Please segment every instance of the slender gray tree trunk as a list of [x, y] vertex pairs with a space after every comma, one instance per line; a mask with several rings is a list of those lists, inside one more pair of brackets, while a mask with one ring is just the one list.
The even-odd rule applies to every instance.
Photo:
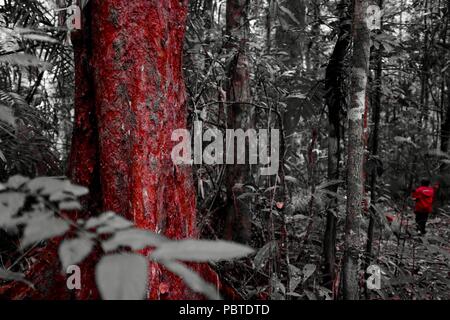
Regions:
[[[250, 87], [249, 60], [247, 56], [249, 29], [248, 13], [249, 7], [249, 0], [227, 0], [226, 17], [227, 50], [231, 53], [233, 57], [227, 71], [228, 83], [226, 90], [227, 98], [228, 102], [236, 102], [226, 106], [227, 127], [231, 129], [241, 129], [245, 131], [255, 126], [255, 108], [244, 103], [250, 102]], [[251, 223], [250, 216], [250, 208], [247, 200], [239, 199], [240, 195], [245, 192], [245, 184], [249, 183], [251, 179], [251, 169], [250, 165], [244, 164], [236, 164], [235, 158], [235, 165], [227, 166], [226, 171], [225, 183], [227, 192], [226, 217], [224, 235], [224, 239], [246, 242], [250, 240]]]
[[[349, 2], [348, 0], [342, 0], [340, 4], [339, 13], [341, 21], [339, 35], [329, 62], [326, 72], [325, 88], [327, 93], [326, 98], [326, 103], [328, 110], [328, 169], [328, 180], [340, 180], [341, 141], [341, 115], [345, 102], [344, 80], [345, 82], [345, 59], [348, 53], [351, 40], [351, 25], [347, 23], [348, 15], [347, 7]], [[324, 259], [323, 261], [324, 285], [332, 289], [335, 278], [335, 269], [336, 247], [337, 201], [336, 197], [330, 197], [329, 209], [327, 213], [326, 225], [324, 234], [323, 255]], [[334, 193], [338, 191], [338, 184], [333, 184], [329, 189]]]
[[351, 100], [348, 112], [348, 153], [347, 176], [348, 183], [347, 194], [347, 212], [345, 230], [345, 248], [343, 266], [343, 297], [347, 300], [355, 300], [359, 298], [359, 273], [360, 267], [359, 256], [362, 251], [360, 237], [360, 220], [362, 212], [363, 190], [364, 185], [363, 164], [365, 144], [364, 133], [364, 119], [366, 100], [366, 90], [369, 66], [370, 52], [370, 35], [365, 16], [369, 4], [369, 0], [354, 0], [354, 6], [353, 29], [353, 46], [351, 86]]
[[[383, 50], [381, 45], [375, 57], [376, 61], [375, 82], [373, 108], [373, 129], [371, 137], [371, 156], [374, 162], [378, 154], [379, 145], [378, 141], [379, 137], [380, 117], [381, 109], [382, 85], [382, 74], [383, 60], [382, 62]], [[371, 262], [372, 256], [372, 250], [375, 221], [375, 217], [376, 213], [374, 207], [377, 197], [376, 191], [377, 177], [377, 167], [372, 165], [372, 170], [370, 173], [370, 187], [371, 197], [370, 202], [371, 202], [369, 223], [367, 235], [366, 254], [366, 260], [364, 266], [365, 270]], [[378, 0], [381, 9], [383, 5], [383, 0]]]

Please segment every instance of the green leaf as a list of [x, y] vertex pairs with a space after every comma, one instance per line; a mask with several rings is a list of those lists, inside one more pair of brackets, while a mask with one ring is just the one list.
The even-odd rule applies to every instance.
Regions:
[[330, 290], [324, 287], [317, 287], [318, 295], [322, 298], [326, 300], [332, 300], [333, 294], [334, 293]]
[[77, 201], [66, 201], [59, 203], [59, 205], [58, 206], [60, 210], [72, 211], [77, 210], [81, 210], [82, 208], [81, 204]]
[[144, 299], [147, 289], [148, 275], [148, 262], [144, 256], [135, 254], [127, 253], [123, 254], [111, 255], [103, 257], [96, 267], [96, 282], [103, 300], [139, 300]]
[[291, 11], [285, 7], [281, 5], [278, 6], [281, 11], [289, 16], [289, 18], [293, 21], [298, 25], [301, 25], [300, 21], [298, 20], [292, 12], [293, 11]]
[[89, 254], [92, 250], [94, 243], [90, 239], [82, 238], [77, 238], [79, 239], [65, 240], [62, 242], [59, 248], [59, 255], [64, 271], [66, 270], [68, 266], [77, 264], [84, 260]]
[[2, 104], [0, 104], [0, 121], [4, 122], [9, 125], [15, 128], [16, 126], [16, 119], [11, 108]]
[[21, 187], [31, 179], [18, 175], [16, 175], [9, 178], [6, 184], [9, 188], [14, 189], [18, 189]]
[[24, 205], [26, 198], [24, 194], [15, 192], [9, 193], [0, 193], [0, 227], [6, 227], [10, 225], [11, 220], [18, 212]]
[[34, 243], [44, 240], [59, 236], [63, 234], [69, 230], [70, 226], [68, 222], [62, 219], [56, 218], [49, 215], [43, 215], [41, 216], [33, 217], [27, 224], [24, 231], [24, 236], [21, 242], [22, 249]]
[[71, 183], [70, 183], [65, 186], [64, 191], [73, 195], [76, 197], [80, 197], [85, 195], [89, 193], [89, 192], [88, 188], [81, 186], [75, 185]]
[[289, 264], [290, 281], [289, 282], [289, 290], [291, 293], [295, 291], [298, 286], [302, 281], [302, 272], [300, 269], [293, 265]]
[[304, 266], [303, 271], [303, 282], [304, 282], [315, 272], [316, 268], [316, 266], [312, 264], [308, 264]]
[[118, 215], [113, 212], [105, 212], [98, 217], [90, 218], [86, 223], [84, 227], [87, 229], [92, 229], [96, 228], [96, 232], [99, 234], [113, 233], [114, 231], [125, 229], [133, 226], [133, 223]]
[[242, 200], [250, 199], [249, 201], [258, 195], [258, 193], [252, 192], [245, 192], [247, 193], [243, 193], [237, 197], [237, 199]]
[[299, 298], [303, 297], [299, 294], [294, 292], [290, 292], [286, 293], [286, 295], [295, 297]]
[[7, 163], [7, 159], [3, 152], [3, 151], [0, 150], [0, 159], [5, 163]]
[[45, 196], [49, 196], [54, 193], [64, 190], [66, 186], [71, 182], [51, 177], [38, 177], [28, 182], [27, 186], [29, 191], [33, 193], [38, 193]]
[[67, 194], [66, 198], [69, 196], [80, 197], [85, 195], [88, 193], [88, 189], [84, 187], [75, 185], [67, 180], [62, 180], [57, 178], [51, 177], [39, 177], [28, 182], [27, 186], [30, 192], [34, 193], [38, 193], [44, 196], [49, 196], [51, 201], [56, 201], [64, 199], [63, 195]]
[[298, 182], [300, 181], [296, 178], [291, 176], [285, 176], [285, 181], [290, 182], [296, 184], [300, 183]]
[[152, 253], [151, 257], [156, 260], [177, 260], [197, 262], [217, 261], [241, 258], [253, 253], [253, 249], [247, 246], [231, 242], [223, 241], [195, 240], [183, 240], [179, 241], [172, 241], [163, 243]]
[[208, 298], [212, 300], [221, 300], [220, 295], [215, 287], [204, 280], [196, 273], [187, 267], [180, 263], [171, 261], [162, 261], [161, 263], [170, 271], [175, 274], [182, 278], [186, 285], [190, 287], [194, 291], [204, 295]]
[[26, 280], [23, 274], [21, 273], [11, 272], [7, 270], [0, 268], [0, 279], [7, 280], [18, 281], [22, 282], [26, 284], [32, 288], [34, 288], [33, 284]]
[[138, 250], [143, 249], [147, 247], [155, 247], [169, 240], [163, 236], [155, 233], [143, 230], [135, 229], [131, 229], [129, 230], [124, 230], [116, 232], [111, 238], [103, 242], [102, 243], [102, 247], [105, 252], [113, 251], [121, 247], [128, 247], [134, 250]]
[[270, 241], [261, 248], [258, 251], [253, 261], [254, 267], [255, 265], [256, 270], [261, 270], [266, 264], [270, 255], [274, 253], [275, 250], [277, 250], [277, 242], [275, 241]]
[[24, 39], [42, 42], [56, 43], [60, 42], [59, 41], [47, 35], [43, 34], [32, 33], [30, 34], [23, 34], [22, 36]]
[[324, 189], [341, 184], [345, 181], [342, 180], [330, 180], [332, 181], [327, 181], [323, 183], [318, 186], [317, 185], [317, 189]]
[[41, 60], [35, 56], [33, 55], [22, 53], [11, 53], [13, 54], [8, 54], [1, 56], [0, 57], [0, 63], [3, 62], [8, 63], [12, 65], [17, 65], [27, 67], [36, 67], [40, 69], [49, 70], [51, 69], [52, 65], [49, 63]]
[[307, 296], [308, 300], [317, 300], [317, 296], [314, 294], [315, 293], [309, 290], [304, 290], [305, 295]]

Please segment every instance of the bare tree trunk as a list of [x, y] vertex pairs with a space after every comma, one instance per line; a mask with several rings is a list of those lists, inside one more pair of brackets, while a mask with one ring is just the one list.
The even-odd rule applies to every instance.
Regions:
[[[449, 150], [450, 130], [450, 73], [448, 70], [447, 72], [446, 78], [447, 92], [447, 107], [445, 120], [442, 125], [441, 132], [441, 151], [445, 152], [446, 154]], [[445, 167], [447, 166], [442, 166]], [[443, 171], [442, 169], [441, 172]]]
[[[309, 39], [306, 50], [306, 55], [305, 59], [306, 65], [306, 70], [308, 74], [317, 75], [317, 70], [319, 66], [317, 57], [314, 55], [317, 50], [316, 45], [320, 36], [320, 2], [314, 0], [309, 2], [309, 11], [312, 11], [312, 24]], [[311, 24], [311, 22], [309, 21], [304, 24]], [[338, 6], [342, 6], [339, 3]]]
[[[249, 0], [228, 0], [226, 11], [226, 33], [229, 38], [227, 49], [232, 53], [233, 57], [231, 62], [227, 71], [229, 84], [226, 89], [228, 102], [250, 102], [250, 91], [249, 62], [247, 56], [247, 52], [249, 29], [249, 24], [247, 15], [249, 8]], [[236, 164], [236, 156], [235, 159], [235, 164], [226, 167], [226, 174], [225, 183], [227, 191], [226, 218], [224, 235], [225, 239], [246, 242], [250, 241], [250, 208], [247, 200], [243, 199], [239, 199], [239, 195], [245, 192], [245, 184], [251, 180], [251, 167], [247, 164]], [[238, 103], [228, 104], [227, 111], [227, 127], [230, 129], [241, 129], [245, 131], [255, 126], [254, 119], [255, 115], [254, 108], [246, 104]], [[235, 141], [235, 146], [234, 150], [237, 150]]]
[[[428, 86], [429, 76], [429, 53], [430, 31], [431, 30], [427, 29], [432, 27], [428, 25], [428, 15], [423, 15], [424, 22], [425, 34], [424, 38], [423, 51], [422, 63], [421, 74], [421, 86], [420, 105], [421, 109], [419, 122], [420, 126], [426, 128], [428, 124], [428, 118], [429, 90]], [[429, 6], [429, 1], [425, 0], [424, 5], [425, 12], [427, 11]]]
[[271, 45], [272, 40], [271, 36], [272, 32], [272, 15], [273, 7], [274, 5], [273, 0], [267, 0], [266, 17], [266, 43], [267, 53], [270, 54], [272, 46]]
[[347, 212], [345, 230], [345, 248], [343, 266], [343, 297], [347, 300], [355, 300], [359, 299], [359, 257], [361, 250], [359, 233], [362, 210], [364, 176], [363, 171], [364, 148], [365, 144], [364, 133], [364, 119], [366, 100], [366, 90], [369, 66], [370, 54], [370, 35], [365, 16], [369, 4], [367, 0], [354, 0], [354, 6], [353, 29], [353, 49], [351, 85], [351, 104], [348, 111], [348, 121], [349, 125], [348, 134], [347, 197]]
[[[383, 63], [382, 59], [383, 55], [383, 50], [381, 45], [376, 55], [375, 83], [373, 109], [373, 131], [371, 135], [371, 154], [372, 160], [375, 163], [378, 153], [379, 145], [378, 141], [379, 137], [380, 117], [381, 109], [382, 85], [382, 71]], [[366, 260], [364, 266], [364, 270], [368, 267], [372, 258], [372, 248], [376, 213], [374, 206], [377, 199], [376, 191], [377, 175], [378, 173], [377, 166], [372, 166], [372, 172], [370, 172], [370, 189], [371, 195], [370, 201], [372, 205], [370, 208], [369, 226], [368, 226], [366, 250]], [[383, 5], [383, 0], [379, 0], [379, 5], [381, 9]], [[381, 25], [381, 31], [382, 29], [382, 23]]]
[[[277, 14], [283, 19], [278, 19], [280, 22], [276, 29], [275, 36], [275, 43], [278, 50], [288, 53], [287, 58], [283, 58], [284, 63], [289, 69], [296, 70], [296, 76], [292, 78], [286, 86], [286, 89], [290, 92], [297, 92], [299, 89], [300, 76], [304, 70], [305, 54], [307, 50], [305, 48], [305, 36], [306, 16], [307, 0], [287, 0], [283, 2], [279, 1], [273, 1], [277, 9]], [[301, 112], [299, 112], [297, 104], [289, 104], [283, 112], [283, 118], [285, 133], [286, 137], [291, 137], [287, 139], [287, 144], [290, 148], [295, 149], [295, 138], [294, 134], [298, 126], [299, 121], [301, 117]]]
[[[341, 115], [345, 102], [344, 81], [345, 83], [345, 59], [348, 52], [351, 41], [351, 29], [350, 24], [346, 21], [348, 18], [347, 10], [348, 0], [342, 0], [340, 4], [340, 32], [326, 71], [326, 78], [325, 83], [327, 95], [326, 96], [326, 102], [328, 109], [329, 124], [328, 131], [328, 180], [336, 180], [340, 179], [341, 139]], [[336, 234], [336, 229], [337, 199], [332, 197], [329, 204], [330, 208], [327, 213], [327, 217], [324, 238], [323, 254], [324, 258], [323, 270], [324, 276], [324, 284], [332, 290], [335, 277]], [[335, 184], [330, 187], [330, 191], [337, 192], [339, 186]]]

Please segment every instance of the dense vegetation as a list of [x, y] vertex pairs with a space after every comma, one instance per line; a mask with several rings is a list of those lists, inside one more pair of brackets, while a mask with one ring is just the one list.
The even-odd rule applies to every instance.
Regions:
[[[450, 231], [450, 105], [449, 22], [450, 0], [375, 0], [213, 0], [167, 1], [160, 7], [141, 0], [125, 9], [119, 0], [82, 1], [82, 30], [68, 30], [66, 11], [54, 10], [71, 5], [69, 0], [0, 0], [0, 181], [4, 181], [0, 193], [0, 264], [0, 277], [9, 279], [0, 290], [0, 296], [24, 298], [41, 259], [60, 240], [41, 241], [66, 234], [77, 257], [60, 254], [64, 267], [104, 250], [105, 239], [82, 226], [102, 217], [102, 211], [116, 211], [119, 225], [105, 232], [112, 238], [125, 234], [109, 251], [124, 247], [135, 250], [160, 246], [159, 230], [174, 239], [199, 238], [212, 240], [198, 243], [198, 253], [187, 250], [182, 257], [172, 252], [159, 261], [174, 273], [180, 275], [193, 290], [218, 299], [216, 290], [175, 260], [198, 262], [214, 261], [213, 270], [201, 264], [193, 268], [208, 281], [219, 282], [221, 294], [228, 298], [257, 299], [449, 299]], [[260, 176], [258, 164], [217, 165], [195, 164], [192, 171], [182, 169], [173, 178], [173, 164], [166, 164], [169, 130], [179, 127], [193, 128], [195, 121], [202, 121], [204, 129], [277, 129], [281, 131], [280, 166], [277, 176]], [[429, 232], [425, 238], [416, 236], [411, 193], [423, 177], [440, 184], [428, 224]], [[30, 239], [27, 226], [42, 226], [43, 220], [27, 220], [32, 212], [39, 211], [58, 225], [52, 231]], [[373, 264], [381, 268], [381, 289], [373, 290], [366, 288], [367, 268]], [[166, 282], [152, 279], [151, 298], [179, 298], [183, 293], [164, 296]], [[372, 16], [367, 24], [365, 15], [369, 4], [382, 9], [380, 17]], [[132, 24], [129, 19], [141, 9], [148, 13]], [[140, 80], [137, 75], [141, 67], [155, 68]], [[218, 240], [224, 252], [213, 255], [211, 247]], [[150, 202], [140, 202], [147, 187], [152, 194]], [[249, 245], [256, 253], [240, 260], [222, 261], [250, 254]], [[182, 292], [182, 285], [173, 279], [166, 281]], [[148, 166], [141, 165], [145, 159], [161, 159]], [[133, 103], [147, 104], [150, 111], [143, 111]], [[85, 291], [76, 298], [97, 297]], [[178, 75], [182, 55], [184, 76]], [[126, 297], [141, 297], [140, 289]], [[69, 225], [75, 223], [79, 226], [75, 234]], [[136, 118], [143, 121], [128, 118], [128, 108]], [[136, 45], [150, 39], [148, 47]], [[21, 286], [9, 278], [26, 281]], [[180, 41], [185, 27], [184, 46]], [[68, 211], [82, 212], [71, 216]]]

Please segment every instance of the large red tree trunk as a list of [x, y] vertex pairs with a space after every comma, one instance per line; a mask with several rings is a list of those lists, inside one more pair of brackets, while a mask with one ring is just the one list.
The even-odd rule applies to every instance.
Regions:
[[[181, 64], [182, 49], [187, 9], [187, 1], [172, 0], [164, 1], [139, 1], [108, 0], [92, 2], [92, 63], [96, 88], [95, 101], [98, 124], [100, 177], [103, 210], [112, 210], [135, 222], [136, 226], [166, 234], [170, 238], [185, 238], [195, 236], [195, 198], [190, 169], [175, 167], [170, 157], [174, 144], [171, 140], [172, 131], [186, 126], [185, 92]], [[167, 288], [166, 298], [186, 298], [185, 288], [179, 280], [162, 271], [157, 265], [152, 265], [150, 272], [151, 298], [160, 298], [160, 284]]]
[[[76, 69], [75, 119], [71, 154], [69, 162], [69, 177], [76, 183], [90, 187], [90, 194], [83, 202], [85, 209], [81, 216], [85, 218], [102, 211], [110, 210], [120, 214], [135, 223], [137, 227], [162, 233], [173, 239], [196, 237], [195, 218], [196, 203], [191, 172], [188, 168], [175, 167], [170, 156], [174, 142], [170, 141], [173, 130], [186, 127], [185, 90], [181, 64], [182, 50], [188, 1], [172, 0], [138, 0], [134, 1], [118, 0], [90, 0], [83, 12], [83, 31], [73, 34]], [[93, 276], [93, 268], [98, 255], [93, 253], [84, 266], [82, 290], [73, 294], [67, 293], [65, 279], [61, 275], [56, 253], [58, 241], [54, 241], [44, 251], [46, 259], [42, 261], [43, 254], [38, 255], [39, 262], [27, 273], [32, 281], [40, 284], [41, 289], [36, 292], [19, 285], [12, 288], [8, 294], [13, 298], [74, 298], [85, 299], [98, 298]], [[156, 264], [151, 264], [149, 271], [149, 284], [148, 299], [177, 299], [196, 298], [180, 279]], [[207, 280], [219, 285], [217, 275], [206, 265], [195, 265], [195, 269]], [[41, 270], [47, 270], [44, 276]]]

